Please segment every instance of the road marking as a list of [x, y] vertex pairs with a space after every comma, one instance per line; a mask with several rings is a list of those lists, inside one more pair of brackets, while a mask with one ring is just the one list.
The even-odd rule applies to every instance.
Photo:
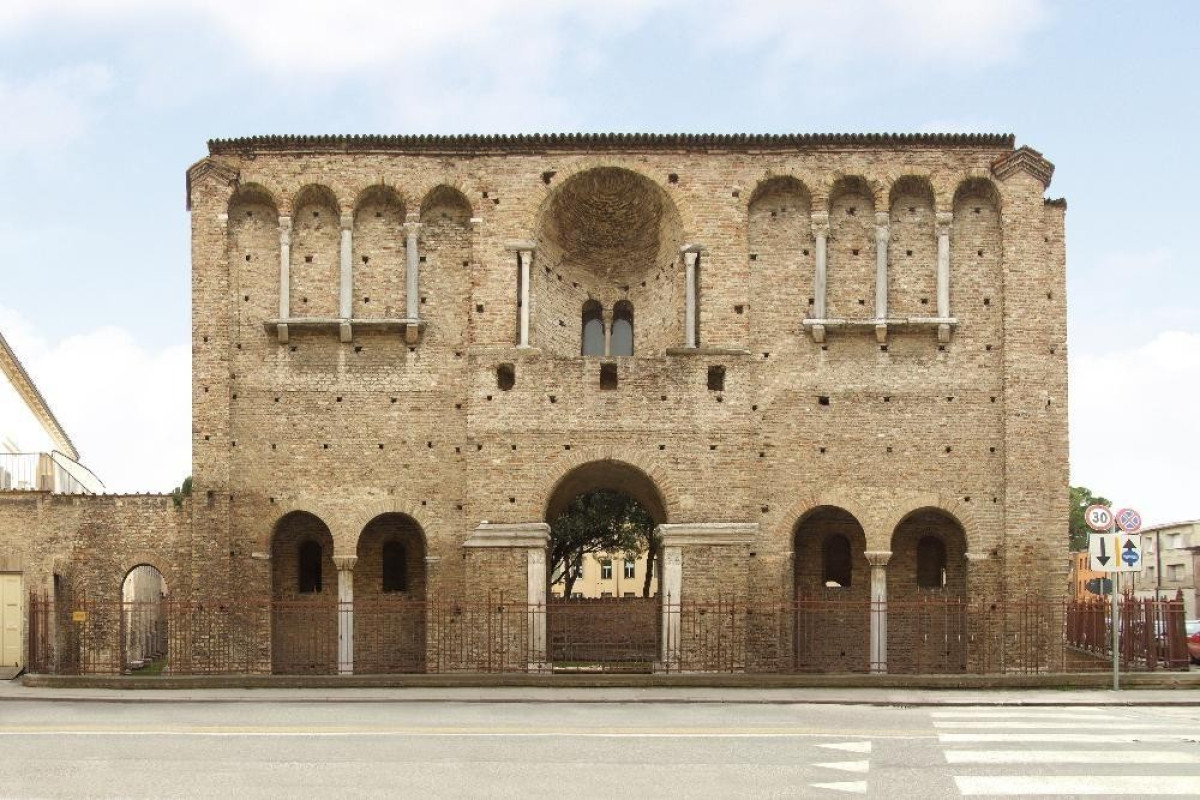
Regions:
[[1189, 733], [1171, 734], [1138, 733], [1088, 734], [1072, 734], [1068, 737], [1062, 733], [939, 733], [938, 738], [941, 743], [1015, 743], [1020, 744], [1043, 743], [1063, 743], [1066, 738], [1073, 743], [1126, 743], [1139, 742], [1156, 743], [1179, 742], [1200, 742], [1200, 730]]
[[859, 753], [871, 753], [873, 744], [869, 741], [862, 741], [860, 742], [838, 743], [819, 744], [815, 745], [818, 747], [843, 751]]
[[811, 787], [851, 793], [865, 794], [867, 791], [867, 781], [853, 781], [850, 782], [815, 783], [809, 784]]
[[869, 771], [869, 760], [861, 760], [859, 761], [851, 761], [835, 762], [817, 763], [812, 766], [858, 773], [865, 773]]
[[[934, 726], [940, 728], [970, 728], [982, 730], [993, 729], [1022, 729], [1029, 730], [1066, 729], [1075, 730], [1085, 724], [1094, 721], [1090, 718], [1085, 721], [1075, 720], [1071, 721], [1053, 722], [1010, 720], [979, 720], [975, 721], [959, 720], [934, 720]], [[1123, 730], [1153, 729], [1158, 730], [1171, 727], [1167, 725], [1143, 723], [1121, 723], [1119, 727]]]
[[981, 795], [1095, 795], [1114, 794], [1144, 796], [1171, 795], [1196, 795], [1200, 783], [1196, 776], [1017, 776], [1006, 775], [1002, 776], [956, 776], [955, 780], [959, 790], [964, 796]]
[[21, 729], [7, 728], [0, 731], [0, 736], [172, 736], [225, 737], [349, 737], [378, 736], [427, 737], [598, 738], [674, 738], [685, 739], [708, 738], [796, 738], [829, 737], [830, 733], [817, 733], [786, 731], [713, 731], [709, 732], [667, 731], [553, 731], [437, 730], [403, 729], [358, 730], [215, 728], [207, 729], [149, 729], [139, 730], [117, 729]]
[[1066, 719], [1080, 722], [1089, 722], [1099, 720], [1118, 720], [1124, 718], [1110, 713], [1090, 713], [1081, 715], [1073, 713], [1053, 712], [1010, 711], [1006, 710], [985, 713], [980, 711], [960, 712], [933, 712], [932, 716], [935, 720], [942, 719], [946, 720], [963, 719], [1026, 719], [1034, 721], [1041, 720]]
[[944, 754], [948, 763], [953, 764], [1120, 764], [1187, 764], [1200, 763], [1200, 755], [1191, 753], [1170, 751], [1110, 750], [1076, 751], [1038, 750], [1034, 751], [1006, 750], [945, 750]]

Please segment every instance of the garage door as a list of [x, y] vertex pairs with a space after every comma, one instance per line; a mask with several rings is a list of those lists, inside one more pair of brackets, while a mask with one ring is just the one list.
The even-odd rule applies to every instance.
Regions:
[[22, 575], [15, 573], [0, 573], [0, 673], [5, 668], [17, 667], [21, 666], [23, 612], [22, 611]]

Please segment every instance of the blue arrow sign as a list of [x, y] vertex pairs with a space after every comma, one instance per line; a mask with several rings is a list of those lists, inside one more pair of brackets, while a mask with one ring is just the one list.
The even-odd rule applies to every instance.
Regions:
[[1140, 554], [1136, 546], [1132, 540], [1126, 540], [1121, 557], [1125, 564], [1132, 567], [1140, 560]]

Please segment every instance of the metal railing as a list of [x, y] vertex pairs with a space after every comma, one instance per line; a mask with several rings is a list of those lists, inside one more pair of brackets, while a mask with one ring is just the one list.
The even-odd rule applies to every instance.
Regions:
[[19, 491], [43, 491], [66, 494], [94, 494], [103, 491], [103, 483], [89, 470], [58, 451], [44, 453], [0, 453], [0, 490]]
[[[469, 600], [414, 600], [383, 598], [341, 604], [327, 597], [289, 601], [253, 600], [219, 603], [165, 599], [158, 603], [53, 600], [35, 595], [30, 599], [29, 670], [42, 673], [113, 674], [152, 670], [175, 674], [287, 674], [388, 673], [644, 671], [669, 672], [843, 673], [881, 671], [895, 674], [1038, 673], [1109, 670], [1111, 626], [1108, 604], [1034, 599], [979, 601], [941, 597], [876, 602], [815, 599], [776, 604], [738, 601], [668, 602], [662, 599], [560, 600], [537, 606], [496, 596]], [[1183, 602], [1127, 599], [1121, 603], [1120, 656], [1124, 670], [1188, 669]], [[871, 617], [886, 621], [886, 661], [871, 662]], [[339, 629], [348, 630], [353, 641], [352, 661], [339, 662]]]

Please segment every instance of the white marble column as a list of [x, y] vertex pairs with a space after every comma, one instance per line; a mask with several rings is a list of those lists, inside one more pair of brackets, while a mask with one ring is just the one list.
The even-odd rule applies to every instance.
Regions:
[[345, 675], [354, 674], [354, 625], [353, 592], [353, 571], [357, 560], [356, 556], [333, 556], [338, 578], [338, 609], [337, 613], [338, 629], [338, 673]]
[[519, 294], [518, 298], [519, 312], [519, 334], [518, 347], [530, 347], [530, 299], [531, 295], [530, 286], [534, 250], [518, 250], [519, 276]]
[[283, 321], [277, 327], [278, 338], [281, 343], [288, 343], [288, 330], [286, 322], [290, 317], [290, 258], [292, 231], [292, 220], [290, 216], [279, 216], [280, 265], [279, 276], [279, 319]]
[[683, 255], [685, 266], [685, 347], [694, 348], [698, 346], [698, 318], [699, 314], [698, 303], [698, 269], [700, 252], [698, 248], [692, 247], [683, 248]]
[[406, 223], [404, 227], [406, 236], [406, 318], [413, 321], [420, 320], [419, 270], [420, 259], [419, 254], [419, 235], [420, 223]]
[[661, 668], [667, 671], [675, 671], [679, 665], [681, 624], [682, 564], [682, 548], [677, 545], [668, 546], [664, 544], [661, 551], [661, 583], [659, 587], [662, 606]]
[[340, 215], [340, 243], [339, 264], [340, 268], [339, 295], [340, 338], [341, 342], [350, 342], [352, 335], [351, 325], [348, 321], [352, 316], [353, 278], [352, 254], [353, 250], [353, 213], [345, 212]]
[[870, 672], [887, 673], [887, 591], [886, 568], [892, 554], [891, 551], [866, 551], [865, 555], [870, 565], [870, 597], [871, 605], [869, 627], [870, 647]]
[[890, 234], [890, 215], [887, 211], [875, 213], [876, 231], [875, 239], [876, 247], [875, 317], [877, 321], [886, 320], [888, 311], [888, 249]]
[[811, 317], [816, 321], [812, 326], [813, 339], [818, 342], [825, 342], [825, 321], [827, 317], [826, 299], [827, 293], [827, 241], [830, 228], [828, 212], [816, 212], [811, 215], [812, 224], [811, 228], [814, 241], [814, 262], [813, 302]]
[[[949, 319], [951, 315], [950, 306], [950, 233], [952, 218], [952, 212], [937, 212], [936, 217], [937, 241], [937, 268], [936, 279], [937, 301], [937, 317], [942, 320]], [[939, 341], [946, 341], [949, 337], [949, 325], [943, 322], [939, 326]]]

